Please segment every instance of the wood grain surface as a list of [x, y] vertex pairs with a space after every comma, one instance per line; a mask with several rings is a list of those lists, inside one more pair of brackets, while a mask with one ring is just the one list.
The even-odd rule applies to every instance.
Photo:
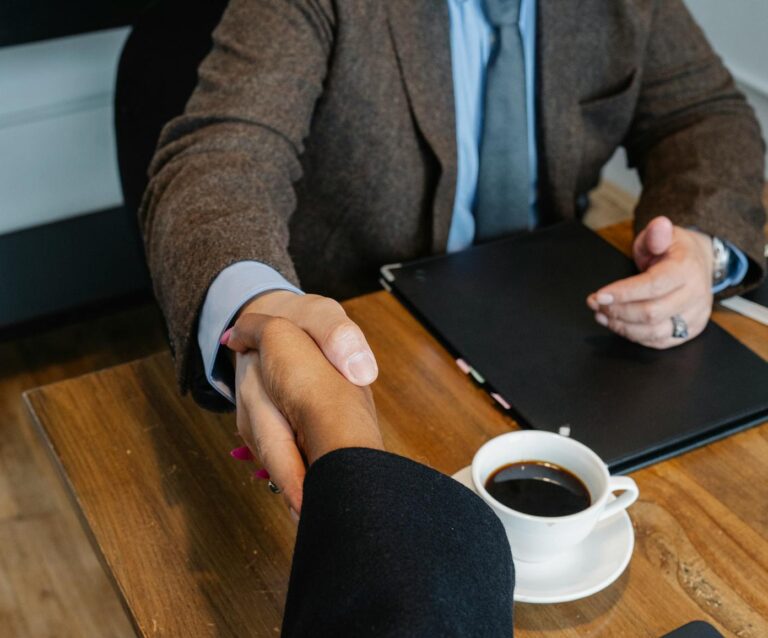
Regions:
[[[228, 451], [238, 444], [232, 415], [216, 415], [202, 411], [176, 391], [169, 354], [162, 354], [29, 392], [26, 399], [82, 517], [83, 523], [141, 636], [278, 636], [295, 530], [281, 499], [272, 496], [263, 483], [249, 478], [248, 467], [229, 458]], [[641, 489], [641, 499], [629, 510], [636, 532], [636, 548], [629, 568], [613, 586], [587, 599], [561, 605], [517, 605], [516, 636], [656, 637], [696, 617], [709, 620], [727, 636], [765, 638], [768, 633], [768, 428], [766, 424], [633, 474]], [[387, 448], [450, 474], [467, 465], [476, 449], [488, 439], [516, 427], [457, 367], [445, 350], [389, 295], [382, 292], [351, 300], [344, 307], [366, 334], [379, 362], [380, 376], [373, 389]], [[768, 328], [720, 310], [715, 319], [768, 360]], [[627, 225], [606, 232], [609, 240], [626, 249], [630, 235]]]
[[[112, 308], [50, 321], [45, 325], [26, 326], [23, 332], [0, 331], [0, 516], [0, 636], [11, 638], [122, 638], [136, 634], [94, 552], [62, 484], [32, 423], [21, 394], [29, 389], [126, 362], [165, 349], [165, 325], [158, 309], [151, 304], [117, 310]], [[594, 229], [631, 217], [634, 199], [616, 187], [605, 182], [591, 194], [591, 206], [584, 223]]]
[[162, 350], [165, 346], [165, 331], [159, 310], [152, 304], [129, 309], [114, 310], [82, 318], [76, 323], [51, 320], [46, 330], [37, 329], [9, 339], [4, 332], [0, 348], [0, 637], [5, 638], [126, 638], [135, 634], [83, 530], [82, 526], [30, 420], [22, 395], [25, 390], [122, 363]]

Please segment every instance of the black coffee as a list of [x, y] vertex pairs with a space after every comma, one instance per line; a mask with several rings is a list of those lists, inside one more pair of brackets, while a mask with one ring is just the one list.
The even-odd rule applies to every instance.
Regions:
[[569, 471], [555, 464], [543, 461], [529, 460], [503, 466], [492, 473], [485, 483], [486, 489], [494, 499], [514, 510], [535, 516], [553, 517], [570, 515], [590, 507], [591, 499], [589, 491], [582, 481]]

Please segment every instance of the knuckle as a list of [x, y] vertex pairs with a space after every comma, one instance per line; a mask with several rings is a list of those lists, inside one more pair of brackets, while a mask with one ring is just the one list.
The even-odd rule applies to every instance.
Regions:
[[291, 321], [285, 318], [279, 317], [270, 317], [265, 320], [262, 330], [262, 344], [272, 340], [280, 338], [293, 328], [293, 325]]
[[249, 325], [251, 325], [254, 321], [254, 313], [249, 312], [245, 312], [239, 316], [233, 325], [233, 330], [232, 337], [239, 331], [243, 330], [247, 330]]
[[331, 298], [318, 295], [307, 295], [311, 297], [308, 301], [312, 308], [312, 311], [324, 314], [329, 313], [341, 314], [345, 315], [343, 308], [339, 302]]
[[642, 309], [642, 317], [645, 322], [651, 324], [657, 324], [660, 320], [661, 310], [657, 304], [649, 303], [651, 304], [645, 304]]
[[653, 333], [653, 341], [656, 343], [660, 343], [669, 341], [672, 330], [671, 321], [669, 325], [667, 324], [662, 322], [654, 326]]
[[615, 320], [610, 320], [608, 326], [611, 330], [620, 336], [627, 338], [630, 336], [627, 333], [627, 327], [625, 323], [621, 321]]
[[662, 275], [654, 275], [650, 281], [650, 291], [653, 296], [657, 296], [661, 295], [664, 291], [666, 287], [666, 278]]
[[330, 331], [325, 340], [325, 344], [340, 343], [347, 343], [351, 341], [360, 340], [362, 334], [358, 326], [352, 321], [347, 319], [335, 325]]

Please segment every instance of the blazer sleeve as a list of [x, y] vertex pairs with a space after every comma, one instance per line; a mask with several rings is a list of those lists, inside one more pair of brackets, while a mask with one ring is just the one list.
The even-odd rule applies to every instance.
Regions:
[[763, 254], [765, 213], [761, 199], [764, 181], [764, 146], [757, 121], [752, 110], [681, 0], [657, 0], [645, 56], [640, 93], [633, 125], [625, 142], [630, 163], [638, 168], [643, 184], [643, 190], [635, 216], [636, 230], [642, 229], [655, 215], [667, 215], [678, 225], [692, 227], [727, 240], [742, 250], [749, 258], [749, 269], [742, 285], [723, 291], [727, 296], [758, 284], [764, 273], [765, 261]]
[[419, 636], [488, 637], [512, 635], [513, 562], [504, 529], [497, 517], [480, 498], [452, 479], [415, 462], [388, 453], [364, 449], [343, 449], [327, 454], [312, 465], [306, 475], [303, 502], [284, 616], [283, 637], [292, 638], [335, 636], [398, 637]]
[[149, 171], [150, 180], [139, 214], [156, 295], [165, 316], [182, 392], [191, 388], [197, 400], [210, 408], [225, 402], [206, 382], [195, 334], [200, 308], [211, 281], [229, 265], [243, 261], [259, 261], [272, 267], [294, 285], [299, 284], [288, 250], [288, 223], [296, 205], [293, 184], [301, 177], [300, 155], [309, 129], [315, 104], [321, 94], [333, 43], [334, 17], [331, 0], [231, 0], [213, 36], [213, 49], [199, 69], [199, 82], [183, 114], [165, 126]]

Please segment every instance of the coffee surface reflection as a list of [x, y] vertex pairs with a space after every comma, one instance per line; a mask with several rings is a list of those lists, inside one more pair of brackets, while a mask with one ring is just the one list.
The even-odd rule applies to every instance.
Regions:
[[588, 489], [579, 478], [567, 470], [553, 463], [534, 460], [527, 460], [506, 465], [499, 468], [490, 475], [485, 484], [486, 489], [493, 498], [504, 505], [519, 512], [536, 516], [551, 517], [565, 516], [579, 512], [589, 507], [591, 503], [591, 497]]

